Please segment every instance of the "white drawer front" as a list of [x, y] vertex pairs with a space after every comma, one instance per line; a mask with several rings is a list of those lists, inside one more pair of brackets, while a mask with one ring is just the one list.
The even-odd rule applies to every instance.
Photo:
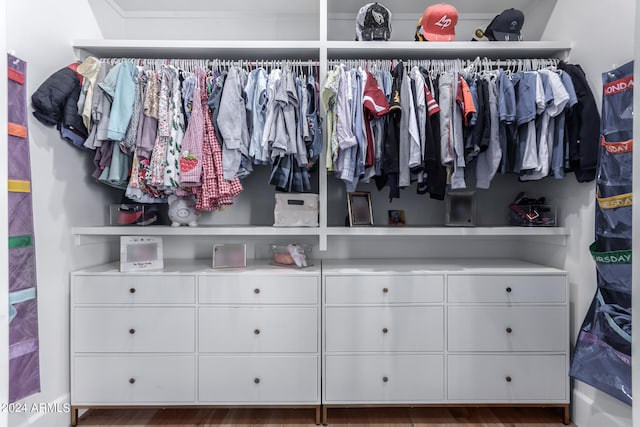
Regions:
[[82, 304], [131, 304], [135, 303], [142, 304], [191, 304], [195, 302], [195, 276], [159, 275], [119, 275], [83, 276], [73, 276], [74, 296], [75, 303]]
[[561, 352], [566, 351], [568, 339], [567, 334], [567, 315], [565, 306], [487, 307], [448, 307], [448, 350], [453, 352], [458, 351], [552, 351]]
[[444, 297], [444, 277], [440, 275], [347, 275], [343, 276], [326, 276], [325, 283], [325, 300], [327, 304], [377, 304], [442, 302]]
[[195, 348], [195, 308], [177, 308], [169, 307], [163, 308], [149, 307], [122, 308], [118, 307], [75, 307], [74, 312], [74, 334], [73, 338], [76, 352], [193, 352]]
[[449, 351], [567, 351], [567, 312], [565, 307], [535, 307], [531, 306], [523, 307], [450, 307], [448, 313], [448, 345]]
[[442, 351], [444, 347], [444, 315], [442, 306], [416, 307], [406, 307], [389, 306], [385, 307], [327, 307], [325, 311], [325, 336], [327, 352], [379, 351]]
[[319, 403], [318, 386], [318, 356], [314, 355], [303, 356], [199, 356], [199, 388], [198, 397], [200, 402], [219, 403], [258, 403], [262, 402], [279, 403]]
[[542, 402], [563, 401], [568, 400], [566, 360], [564, 355], [515, 355], [511, 356], [489, 355], [449, 355], [448, 360], [448, 396], [450, 400], [477, 402], [499, 402], [534, 401]]
[[364, 355], [360, 356], [346, 355], [326, 355], [326, 389], [325, 396], [327, 401], [334, 402], [358, 402], [362, 403], [371, 402], [418, 402], [441, 401], [444, 396], [444, 360], [442, 355]]
[[211, 275], [199, 277], [199, 294], [198, 299], [200, 303], [211, 304], [318, 304], [318, 290], [319, 276], [270, 276], [248, 275]]
[[448, 280], [448, 301], [463, 303], [566, 303], [566, 277], [561, 275], [449, 275]]
[[288, 353], [305, 352], [314, 353], [318, 351], [318, 309], [309, 307], [305, 308], [280, 308], [268, 307], [250, 308], [246, 307], [230, 308], [200, 307], [199, 312], [199, 352], [232, 353], [259, 352]]
[[74, 376], [71, 400], [73, 404], [135, 404], [163, 402], [173, 403], [180, 402], [195, 402], [195, 360], [193, 356], [102, 356], [98, 357], [88, 356], [75, 356], [72, 361], [74, 365]]

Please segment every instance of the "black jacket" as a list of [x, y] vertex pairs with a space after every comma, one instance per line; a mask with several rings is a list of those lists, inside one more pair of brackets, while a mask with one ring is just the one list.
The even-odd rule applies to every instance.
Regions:
[[578, 103], [566, 114], [566, 135], [568, 142], [569, 171], [573, 171], [578, 182], [589, 182], [595, 179], [597, 166], [600, 137], [600, 116], [598, 112], [596, 103], [583, 70], [580, 65], [561, 62], [559, 68], [565, 71], [571, 78], [576, 92]]
[[80, 79], [72, 69], [66, 67], [59, 70], [53, 74], [43, 82], [33, 95], [31, 99], [34, 110], [34, 116], [42, 123], [48, 126], [63, 126], [86, 138], [88, 132], [78, 112], [77, 104], [81, 91]]

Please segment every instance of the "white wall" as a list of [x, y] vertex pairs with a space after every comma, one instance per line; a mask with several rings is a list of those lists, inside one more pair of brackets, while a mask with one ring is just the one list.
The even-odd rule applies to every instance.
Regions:
[[[45, 127], [31, 117], [29, 124], [37, 268], [39, 319], [41, 386], [42, 392], [27, 399], [28, 408], [32, 403], [69, 402], [69, 358], [68, 271], [94, 263], [101, 263], [107, 260], [106, 248], [100, 245], [79, 247], [75, 245], [70, 232], [71, 226], [103, 224], [106, 202], [104, 189], [87, 178], [90, 159], [87, 154], [72, 147], [59, 138], [55, 129]], [[75, 60], [70, 39], [100, 37], [97, 24], [85, 0], [28, 1], [10, 0], [6, 2], [7, 47], [27, 62], [27, 92], [29, 97], [49, 75]], [[69, 414], [59, 413], [47, 414], [29, 412], [9, 415], [9, 426], [14, 427], [38, 426], [47, 427], [69, 426]], [[0, 163], [6, 163], [6, 153]]]
[[[601, 106], [601, 73], [634, 59], [635, 0], [623, 0], [617, 1], [614, 14], [608, 2], [586, 2], [579, 0], [559, 0], [549, 22], [543, 37], [547, 40], [570, 40], [574, 43], [569, 62], [581, 64], [590, 82], [597, 104]], [[570, 228], [571, 234], [563, 267], [569, 271], [572, 299], [572, 339], [573, 343], [596, 289], [595, 267], [588, 250], [594, 236], [595, 195], [594, 184], [567, 183], [563, 191], [567, 198], [560, 206], [567, 213], [564, 224]], [[573, 391], [573, 419], [579, 427], [614, 427], [631, 425], [631, 408], [579, 381], [575, 381]], [[540, 255], [550, 262], [557, 262], [556, 251], [548, 251]]]

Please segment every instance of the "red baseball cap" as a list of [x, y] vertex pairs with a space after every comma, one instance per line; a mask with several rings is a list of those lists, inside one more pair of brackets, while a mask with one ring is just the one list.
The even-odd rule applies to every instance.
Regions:
[[458, 12], [454, 6], [443, 3], [430, 6], [426, 8], [421, 19], [422, 35], [428, 41], [450, 41], [455, 40], [455, 29], [458, 19]]

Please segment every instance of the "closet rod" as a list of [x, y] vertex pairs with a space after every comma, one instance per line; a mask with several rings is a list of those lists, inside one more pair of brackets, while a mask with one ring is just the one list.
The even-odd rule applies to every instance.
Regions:
[[223, 59], [183, 59], [151, 58], [112, 57], [99, 58], [100, 61], [116, 63], [124, 61], [128, 61], [140, 64], [164, 64], [168, 65], [183, 64], [208, 64], [208, 66], [215, 65], [250, 65], [254, 66], [262, 64], [268, 65], [277, 64], [281, 64], [299, 66], [319, 66], [321, 61], [313, 60], [283, 59], [235, 59], [231, 60]]
[[381, 66], [390, 66], [396, 63], [402, 62], [408, 64], [414, 64], [428, 66], [441, 64], [442, 65], [458, 65], [464, 67], [510, 67], [527, 66], [531, 69], [540, 69], [552, 66], [557, 66], [561, 60], [556, 58], [530, 58], [508, 59], [491, 59], [478, 57], [475, 59], [458, 59], [454, 58], [444, 59], [368, 59], [328, 59], [329, 66], [337, 66], [341, 64], [349, 65], [354, 64], [360, 65], [375, 64]]

